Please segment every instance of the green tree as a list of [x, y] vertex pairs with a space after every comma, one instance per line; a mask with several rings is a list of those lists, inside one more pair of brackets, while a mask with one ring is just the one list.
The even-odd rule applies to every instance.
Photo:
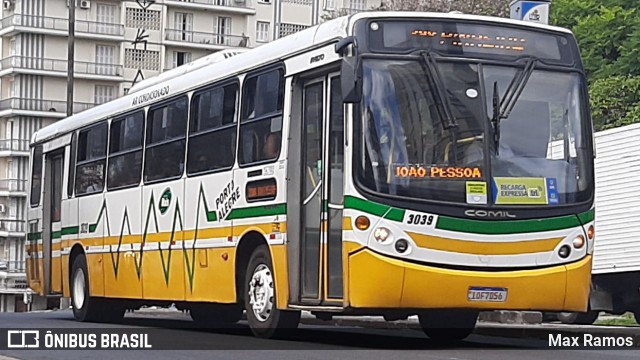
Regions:
[[595, 80], [590, 87], [590, 97], [592, 117], [594, 122], [594, 129], [601, 130], [621, 126], [633, 123], [640, 122], [640, 77], [636, 76], [631, 77], [616, 76]]

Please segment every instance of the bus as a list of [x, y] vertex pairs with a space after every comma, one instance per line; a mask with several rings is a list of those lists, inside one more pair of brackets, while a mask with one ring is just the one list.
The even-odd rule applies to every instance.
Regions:
[[585, 76], [576, 40], [569, 30], [507, 19], [456, 14], [408, 12], [367, 12], [332, 20], [251, 50], [195, 66], [135, 88], [127, 95], [59, 121], [34, 133], [31, 144], [30, 206], [28, 210], [28, 278], [30, 287], [41, 295], [70, 297], [75, 319], [82, 321], [118, 321], [126, 310], [152, 304], [170, 304], [189, 312], [195, 322], [210, 328], [240, 321], [244, 311], [251, 331], [258, 337], [276, 337], [297, 326], [303, 310], [325, 320], [338, 315], [379, 315], [390, 321], [417, 315], [425, 334], [432, 339], [463, 339], [474, 330], [479, 311], [497, 309], [563, 311], [587, 311], [594, 233], [593, 140]]

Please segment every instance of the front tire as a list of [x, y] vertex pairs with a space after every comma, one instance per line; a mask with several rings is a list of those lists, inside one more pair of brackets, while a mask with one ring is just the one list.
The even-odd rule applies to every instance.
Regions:
[[430, 310], [419, 314], [419, 320], [422, 330], [430, 339], [447, 342], [463, 340], [471, 334], [475, 328], [479, 312], [474, 310]]
[[271, 256], [267, 246], [263, 245], [255, 249], [251, 256], [247, 269], [244, 284], [244, 300], [248, 323], [254, 335], [263, 338], [269, 338], [282, 337], [287, 329], [296, 329], [300, 320], [300, 312], [280, 310], [276, 308], [276, 292], [273, 268]]
[[124, 316], [124, 308], [120, 306], [116, 301], [111, 301], [90, 296], [90, 286], [87, 267], [86, 257], [83, 255], [79, 255], [73, 261], [70, 281], [71, 299], [74, 317], [77, 321], [84, 322], [120, 322]]

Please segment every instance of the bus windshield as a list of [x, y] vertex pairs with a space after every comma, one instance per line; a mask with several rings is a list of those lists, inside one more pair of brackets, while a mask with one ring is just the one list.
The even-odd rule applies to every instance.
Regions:
[[[363, 59], [363, 78], [362, 133], [359, 143], [357, 174], [360, 183], [370, 190], [386, 195], [480, 205], [560, 205], [588, 201], [591, 196], [591, 171], [589, 167], [588, 132], [583, 101], [581, 76], [576, 73], [533, 69], [527, 77], [522, 77], [523, 68], [503, 65], [486, 65], [470, 62], [438, 60], [433, 71], [418, 57], [407, 59]], [[495, 127], [493, 101], [504, 99], [512, 87], [522, 86], [516, 97], [514, 105]], [[445, 101], [439, 96], [438, 81], [443, 85]], [[453, 119], [444, 118], [448, 111]]]

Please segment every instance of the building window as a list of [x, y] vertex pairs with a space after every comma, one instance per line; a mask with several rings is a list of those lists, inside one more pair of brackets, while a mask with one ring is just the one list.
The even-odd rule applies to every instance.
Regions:
[[150, 70], [159, 71], [160, 57], [160, 53], [157, 51], [138, 49], [125, 49], [125, 67], [135, 69], [143, 69]]
[[259, 3], [267, 4], [271, 4], [272, 2], [272, 0], [258, 0]]
[[231, 17], [218, 17], [218, 44], [225, 45], [229, 45], [230, 40], [230, 36], [224, 36], [231, 34]]
[[140, 8], [134, 7], [128, 7], [126, 10], [126, 18], [125, 23], [126, 27], [150, 30], [160, 30], [162, 25], [161, 16], [161, 12], [154, 10], [145, 10]]
[[326, 0], [325, 3], [325, 9], [330, 10], [336, 9], [335, 8], [335, 0]]
[[287, 36], [297, 32], [305, 29], [309, 27], [309, 26], [304, 25], [285, 23], [281, 23], [279, 29], [279, 38]]
[[362, 11], [366, 10], [366, 0], [350, 0], [350, 9], [355, 10], [362, 10]]
[[192, 53], [188, 52], [173, 51], [173, 68], [189, 63], [192, 61]]
[[271, 25], [267, 22], [257, 22], [256, 31], [256, 41], [259, 42], [268, 42], [269, 40], [269, 25]]
[[176, 40], [193, 41], [193, 14], [189, 13], [180, 13], [176, 12], [175, 15], [175, 29], [179, 32], [178, 39], [171, 39]]
[[101, 75], [109, 75], [113, 76], [117, 75], [116, 72], [116, 66], [113, 65], [116, 63], [115, 54], [116, 50], [115, 46], [103, 45], [96, 45], [96, 74]]
[[117, 6], [111, 4], [107, 4], [99, 3], [96, 7], [96, 18], [97, 22], [96, 27], [96, 32], [103, 34], [120, 35], [119, 30], [117, 16]]
[[145, 183], [175, 178], [180, 177], [184, 170], [185, 136], [187, 124], [188, 106], [188, 101], [186, 95], [175, 100], [168, 104], [150, 109], [147, 115], [146, 146], [145, 154], [144, 177]]
[[12, 77], [8, 79], [8, 96], [9, 98], [13, 98], [16, 97], [16, 84], [15, 79], [16, 78]]
[[99, 85], [95, 85], [95, 95], [94, 100], [96, 105], [102, 104], [110, 101], [116, 98], [116, 91], [115, 86]]
[[78, 149], [76, 167], [76, 177], [75, 181], [76, 191], [76, 195], [95, 193], [102, 192], [104, 185], [104, 172], [105, 168], [108, 126], [106, 121], [86, 130], [80, 131], [78, 138]]

